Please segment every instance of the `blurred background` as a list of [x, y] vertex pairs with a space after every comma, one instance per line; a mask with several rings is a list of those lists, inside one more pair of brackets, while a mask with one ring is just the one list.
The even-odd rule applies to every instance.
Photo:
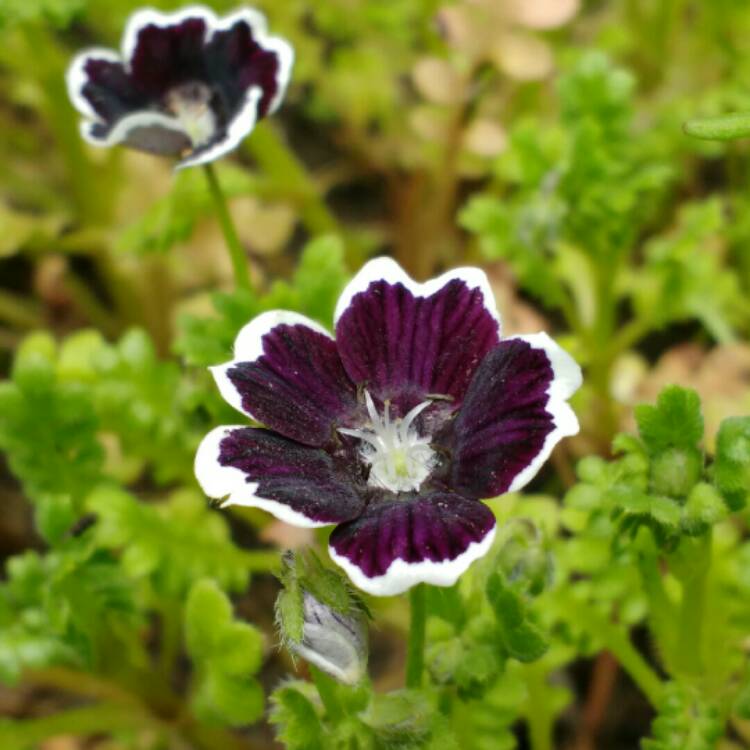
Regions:
[[[584, 365], [587, 383], [575, 402], [583, 433], [563, 445], [530, 492], [558, 498], [575, 480], [574, 465], [583, 454], [609, 455], [612, 436], [633, 426], [632, 405], [653, 398], [665, 383], [678, 382], [700, 392], [710, 440], [722, 418], [750, 407], [750, 199], [747, 143], [698, 142], [681, 132], [686, 118], [750, 110], [750, 4], [736, 0], [291, 0], [254, 3], [297, 51], [292, 83], [281, 109], [217, 167], [252, 270], [256, 293], [233, 292], [231, 268], [200, 169], [175, 173], [168, 161], [120, 149], [93, 150], [78, 137], [78, 117], [67, 97], [63, 75], [73, 53], [87, 46], [117, 47], [127, 16], [140, 6], [130, 0], [0, 0], [0, 376], [8, 379], [0, 405], [0, 560], [5, 560], [0, 631], [0, 717], [40, 717], [79, 703], [82, 674], [115, 675], [117, 686], [93, 680], [82, 696], [97, 697], [108, 689], [142, 689], [153, 653], [176, 687], [168, 700], [143, 693], [145, 702], [179, 701], [191, 671], [180, 638], [181, 605], [194, 579], [213, 576], [234, 599], [238, 616], [265, 632], [266, 655], [257, 680], [268, 691], [294, 666], [272, 647], [277, 549], [309, 543], [313, 536], [247, 510], [231, 514], [209, 510], [192, 477], [193, 450], [208, 428], [233, 418], [214, 393], [205, 366], [226, 360], [235, 332], [254, 314], [272, 307], [295, 308], [330, 325], [335, 298], [348, 276], [373, 254], [389, 253], [419, 280], [460, 264], [482, 265], [491, 278], [507, 333], [548, 330]], [[555, 748], [632, 748], [647, 732], [653, 711], [609, 660], [576, 653], [559, 676], [567, 697], [555, 729]], [[399, 601], [379, 603], [370, 670], [379, 689], [402, 684], [405, 610]], [[62, 727], [58, 737], [20, 746], [49, 750], [173, 746]], [[204, 738], [195, 747], [276, 748], [267, 720], [241, 733]], [[95, 524], [93, 547], [69, 549], [90, 521]], [[112, 665], [121, 649], [130, 649], [131, 675]], [[529, 747], [526, 730], [511, 727], [513, 742]], [[199, 695], [196, 716], [212, 713]], [[235, 4], [209, 2], [218, 13]]]

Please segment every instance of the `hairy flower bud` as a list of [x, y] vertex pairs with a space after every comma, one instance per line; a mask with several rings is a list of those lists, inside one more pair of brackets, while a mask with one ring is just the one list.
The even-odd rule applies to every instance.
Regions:
[[276, 615], [283, 642], [291, 651], [343, 683], [354, 684], [361, 680], [366, 671], [368, 652], [366, 609], [339, 572], [327, 569], [313, 553], [299, 556], [289, 552], [283, 556], [281, 578], [284, 586], [276, 602]]
[[323, 604], [306, 591], [303, 595], [303, 607], [304, 619], [302, 641], [297, 643], [290, 641], [289, 648], [296, 654], [338, 680], [346, 684], [355, 684], [361, 680], [366, 671], [368, 652], [367, 635], [364, 618], [357, 614], [345, 616]]

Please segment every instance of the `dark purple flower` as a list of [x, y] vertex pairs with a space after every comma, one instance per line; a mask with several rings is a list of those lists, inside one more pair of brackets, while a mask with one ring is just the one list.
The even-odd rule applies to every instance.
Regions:
[[284, 39], [268, 35], [264, 16], [253, 9], [243, 9], [220, 20], [209, 8], [193, 6], [167, 15], [147, 8], [131, 15], [123, 37], [121, 55], [109, 49], [90, 49], [76, 56], [67, 72], [69, 95], [82, 116], [82, 133], [85, 139], [96, 146], [124, 145], [151, 153], [179, 157], [179, 168], [211, 162], [235, 148], [252, 129], [258, 119], [276, 110], [283, 97], [293, 65], [293, 50]]
[[261, 508], [294, 525], [311, 527], [337, 524], [328, 541], [331, 556], [361, 589], [375, 595], [397, 594], [420, 582], [451, 586], [473, 561], [489, 551], [495, 532], [495, 516], [480, 500], [520, 489], [535, 475], [560, 438], [578, 432], [577, 418], [566, 401], [582, 383], [579, 365], [544, 333], [502, 339], [494, 299], [483, 271], [471, 268], [458, 269], [424, 284], [414, 283], [392, 259], [381, 258], [368, 262], [342, 293], [335, 315], [336, 341], [319, 325], [293, 312], [275, 311], [262, 314], [242, 329], [235, 342], [234, 360], [211, 369], [226, 401], [267, 428], [232, 426], [217, 427], [203, 440], [196, 457], [196, 476], [207, 495], [234, 504]]

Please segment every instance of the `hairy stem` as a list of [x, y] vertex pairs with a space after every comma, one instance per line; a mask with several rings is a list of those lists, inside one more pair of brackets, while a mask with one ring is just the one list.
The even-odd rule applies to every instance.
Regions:
[[411, 589], [410, 596], [411, 617], [408, 644], [406, 671], [406, 687], [415, 688], [421, 686], [424, 663], [425, 629], [426, 625], [426, 588], [424, 584], [419, 584]]
[[252, 290], [247, 259], [228, 208], [226, 198], [212, 164], [204, 164], [204, 170], [207, 180], [219, 223], [229, 252], [234, 274], [235, 282], [238, 289]]
[[680, 576], [683, 590], [679, 613], [679, 630], [676, 667], [682, 672], [693, 675], [702, 675], [705, 666], [703, 649], [704, 637], [704, 618], [707, 580], [711, 553], [711, 539], [709, 534], [690, 545], [690, 571]]
[[309, 668], [315, 685], [329, 719], [333, 721], [340, 719], [343, 714], [343, 710], [337, 694], [336, 685], [330, 677], [314, 666], [310, 664]]

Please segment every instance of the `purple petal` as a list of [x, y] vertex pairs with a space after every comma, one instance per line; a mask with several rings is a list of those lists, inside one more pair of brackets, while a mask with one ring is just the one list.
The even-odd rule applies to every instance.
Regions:
[[129, 19], [123, 42], [123, 58], [129, 66], [130, 75], [135, 87], [154, 100], [159, 100], [169, 89], [186, 82], [206, 79], [206, 69], [203, 49], [207, 34], [215, 20], [213, 13], [200, 7], [191, 7], [177, 13], [165, 14], [149, 9], [138, 11]]
[[336, 310], [336, 337], [342, 361], [352, 380], [365, 386], [382, 400], [392, 399], [403, 412], [423, 400], [426, 394], [440, 394], [451, 397], [456, 405], [460, 403], [476, 368], [487, 353], [498, 343], [499, 323], [493, 296], [485, 275], [478, 269], [457, 269], [425, 284], [414, 283], [393, 260], [380, 258], [365, 265], [344, 291]]
[[235, 343], [235, 360], [212, 370], [224, 398], [236, 408], [283, 435], [306, 445], [323, 447], [336, 439], [336, 426], [357, 409], [356, 390], [344, 371], [334, 342], [322, 327], [303, 316], [290, 312], [272, 311], [257, 317], [241, 330]]
[[[265, 33], [265, 20], [258, 14], [245, 10], [231, 16], [222, 22], [220, 28], [215, 29], [206, 47], [206, 64], [210, 79], [218, 83], [226, 99], [229, 110], [236, 110], [244, 99], [248, 88], [257, 87], [263, 92], [259, 104], [258, 116], [262, 117], [268, 112], [286, 81], [282, 79], [282, 56], [291, 55], [291, 48], [278, 38], [274, 39], [272, 45], [268, 44], [269, 39]], [[279, 44], [289, 50], [282, 53]]]
[[337, 471], [332, 458], [322, 450], [300, 445], [268, 430], [246, 427], [230, 426], [216, 428], [203, 439], [196, 456], [195, 467], [196, 477], [207, 495], [214, 498], [226, 498], [224, 505], [238, 505], [260, 508], [269, 512], [281, 520], [296, 526], [306, 527], [321, 526], [349, 520], [358, 516], [365, 505], [346, 476]]
[[371, 594], [381, 596], [398, 594], [421, 582], [442, 586], [452, 586], [472, 562], [485, 554], [491, 546], [495, 531], [495, 519], [491, 511], [480, 502], [449, 493], [435, 493], [412, 500], [372, 501], [361, 517], [337, 527], [330, 536], [329, 551], [333, 560], [344, 569], [356, 586]]
[[578, 433], [579, 426], [576, 416], [566, 401], [581, 385], [581, 372], [575, 361], [544, 333], [506, 339], [485, 358], [475, 375], [454, 424], [452, 488], [471, 497], [485, 498], [520, 489], [534, 477], [560, 438]]
[[147, 107], [148, 99], [134, 87], [123, 64], [113, 51], [102, 49], [93, 49], [78, 55], [72, 62], [66, 75], [68, 90], [71, 99], [78, 110], [86, 116], [106, 122], [112, 122], [135, 110]]

